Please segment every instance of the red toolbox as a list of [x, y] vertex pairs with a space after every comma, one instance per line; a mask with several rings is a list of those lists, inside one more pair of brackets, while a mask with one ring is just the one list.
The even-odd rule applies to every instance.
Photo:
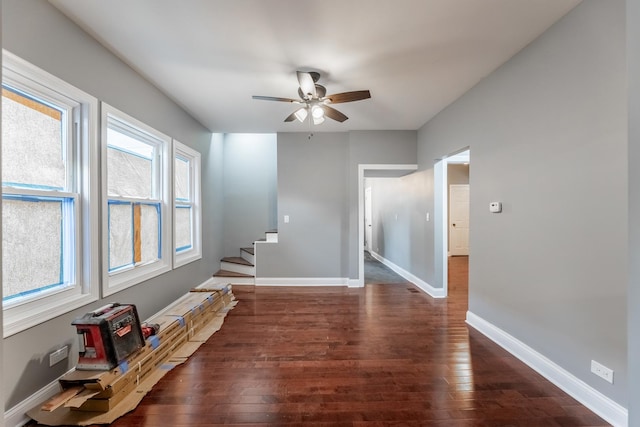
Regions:
[[136, 307], [132, 305], [113, 303], [86, 314], [71, 323], [76, 326], [79, 342], [79, 360], [76, 368], [80, 370], [109, 370], [115, 367], [123, 361], [130, 355], [144, 346], [144, 340]]

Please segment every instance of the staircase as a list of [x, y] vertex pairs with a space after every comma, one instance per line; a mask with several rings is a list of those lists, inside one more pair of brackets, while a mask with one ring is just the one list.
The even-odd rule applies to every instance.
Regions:
[[213, 276], [219, 280], [234, 284], [255, 284], [255, 251], [253, 247], [248, 248], [241, 248], [240, 253], [240, 257], [226, 257], [221, 259], [220, 269]]
[[[255, 242], [253, 247], [240, 248], [240, 257], [236, 256], [226, 257], [221, 259], [220, 269], [213, 276], [216, 280], [216, 282], [240, 285], [255, 285]], [[265, 238], [259, 241], [273, 243], [277, 243], [277, 230], [265, 232]]]

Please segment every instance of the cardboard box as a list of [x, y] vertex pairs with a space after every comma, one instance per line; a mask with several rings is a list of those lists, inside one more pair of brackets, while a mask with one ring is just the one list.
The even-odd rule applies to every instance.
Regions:
[[59, 381], [63, 392], [50, 400], [55, 400], [67, 391], [65, 406], [57, 406], [54, 410], [46, 411], [39, 406], [26, 413], [40, 424], [53, 426], [68, 425], [83, 425], [111, 423], [124, 414], [134, 409], [146, 394], [167, 372], [185, 361], [214, 333], [221, 328], [227, 312], [236, 305], [230, 286], [221, 289], [201, 290], [187, 294], [158, 314], [147, 320], [148, 323], [157, 323], [161, 325], [159, 333], [147, 339], [144, 347], [119, 366], [110, 371], [74, 371], [63, 376]]

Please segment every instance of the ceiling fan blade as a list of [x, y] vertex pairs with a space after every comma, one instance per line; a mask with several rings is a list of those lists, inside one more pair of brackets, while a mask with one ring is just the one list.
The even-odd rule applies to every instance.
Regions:
[[339, 122], [343, 122], [348, 119], [348, 117], [339, 111], [333, 108], [326, 105], [321, 106], [321, 107], [324, 111], [326, 116], [330, 118]]
[[342, 92], [344, 93], [333, 94], [325, 97], [325, 99], [328, 99], [332, 104], [350, 102], [371, 98], [370, 91], [368, 90], [359, 90], [361, 91]]
[[313, 77], [311, 73], [305, 72], [297, 71], [297, 76], [300, 87], [305, 96], [306, 100], [307, 99], [317, 98], [315, 83]]
[[301, 101], [295, 99], [278, 97], [264, 96], [254, 96], [256, 95], [252, 96], [252, 99], [261, 100], [274, 101], [287, 102], [294, 103], [298, 103]]
[[296, 111], [290, 114], [290, 115], [285, 118], [284, 122], [291, 122], [295, 120], [296, 118]]

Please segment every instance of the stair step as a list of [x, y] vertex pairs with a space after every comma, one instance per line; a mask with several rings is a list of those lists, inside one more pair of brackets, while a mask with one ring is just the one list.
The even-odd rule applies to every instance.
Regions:
[[278, 241], [278, 234], [277, 230], [270, 230], [272, 231], [268, 231], [265, 233], [266, 241], [272, 243], [277, 243]]
[[236, 264], [253, 267], [254, 266], [252, 263], [241, 257], [226, 257], [221, 259], [221, 262], [224, 262]]
[[247, 260], [241, 257], [226, 257], [221, 260], [220, 269], [229, 271], [233, 271], [249, 275], [255, 275], [256, 270], [254, 264]]
[[254, 278], [254, 276], [237, 272], [225, 270], [220, 269], [212, 276], [215, 277], [228, 277], [247, 278]]
[[224, 278], [225, 281], [232, 285], [255, 285], [255, 277], [251, 275], [221, 269], [214, 274], [213, 277], [220, 278]]
[[253, 265], [255, 265], [256, 264], [255, 259], [255, 253], [254, 248], [250, 247], [252, 248], [241, 248], [240, 253], [241, 257]]

